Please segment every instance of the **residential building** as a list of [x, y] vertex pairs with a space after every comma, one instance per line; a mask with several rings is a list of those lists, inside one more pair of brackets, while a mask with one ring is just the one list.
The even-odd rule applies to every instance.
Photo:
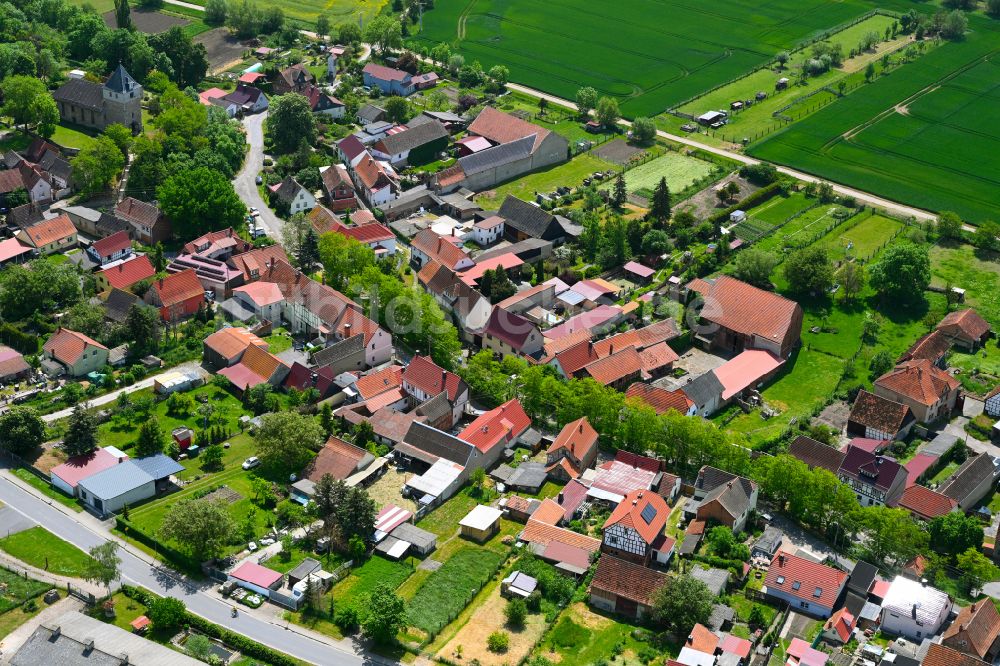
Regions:
[[689, 381], [680, 388], [685, 397], [693, 403], [695, 413], [705, 418], [716, 412], [721, 406], [724, 388], [714, 371], [708, 371]]
[[72, 497], [77, 497], [77, 487], [80, 481], [93, 475], [127, 460], [128, 456], [113, 446], [96, 449], [86, 455], [72, 456], [63, 463], [53, 468], [50, 472], [50, 481], [53, 486]]
[[535, 357], [541, 353], [543, 348], [543, 336], [539, 328], [523, 317], [506, 311], [499, 307], [494, 307], [483, 331], [482, 346], [500, 355], [513, 354]]
[[895, 460], [850, 444], [845, 453], [845, 457], [838, 473], [840, 480], [849, 486], [856, 495], [860, 506], [886, 506], [893, 507], [897, 505], [906, 487], [907, 479], [907, 470]]
[[936, 517], [943, 516], [957, 509], [957, 501], [943, 494], [914, 483], [905, 489], [898, 503], [898, 507], [909, 511], [920, 520], [929, 521]]
[[838, 449], [800, 434], [789, 446], [788, 454], [807, 464], [811, 468], [821, 468], [837, 475], [843, 463], [846, 454]]
[[457, 375], [440, 367], [428, 356], [415, 355], [402, 373], [402, 388], [410, 397], [413, 407], [444, 393], [447, 400], [451, 417], [446, 429], [459, 422], [469, 401], [469, 388], [465, 381]]
[[41, 255], [47, 255], [64, 252], [77, 246], [78, 239], [77, 230], [67, 214], [60, 215], [35, 223], [24, 229], [20, 229], [15, 232], [15, 238], [24, 244], [33, 248]]
[[100, 515], [105, 516], [121, 511], [125, 505], [134, 505], [155, 496], [158, 490], [170, 476], [185, 470], [180, 464], [163, 454], [158, 454], [145, 458], [124, 460], [115, 465], [79, 481], [78, 486], [78, 497]]
[[951, 339], [940, 330], [935, 330], [919, 338], [899, 359], [900, 363], [912, 360], [925, 360], [942, 369], [946, 369], [946, 357], [952, 346]]
[[233, 290], [233, 299], [238, 301], [262, 321], [267, 321], [280, 324], [282, 307], [284, 303], [284, 297], [279, 287], [275, 283], [259, 281], [238, 287]]
[[194, 269], [186, 269], [154, 281], [144, 297], [146, 303], [158, 308], [163, 321], [172, 323], [191, 316], [195, 314], [203, 304], [205, 299], [205, 291]]
[[704, 466], [699, 470], [694, 489], [694, 501], [685, 506], [685, 513], [695, 515], [700, 521], [715, 520], [722, 524], [730, 527], [734, 533], [742, 532], [751, 511], [755, 509], [759, 490], [757, 484], [749, 479], [741, 477], [711, 466]]
[[504, 236], [505, 228], [505, 220], [498, 215], [493, 215], [474, 223], [474, 229], [473, 240], [481, 247], [487, 247], [498, 241]]
[[271, 197], [277, 199], [281, 207], [287, 206], [289, 214], [305, 213], [313, 209], [317, 203], [314, 196], [291, 176], [287, 176], [281, 182], [270, 187]]
[[389, 165], [378, 161], [368, 151], [363, 151], [362, 155], [353, 168], [354, 180], [358, 191], [369, 206], [378, 207], [387, 203], [397, 198], [400, 190], [397, 175]]
[[384, 94], [389, 95], [408, 96], [417, 90], [411, 74], [405, 71], [385, 66], [369, 61], [362, 70], [363, 85], [377, 88]]
[[333, 479], [348, 482], [349, 486], [358, 485], [359, 479], [352, 482], [352, 477], [356, 479], [356, 475], [375, 463], [376, 459], [374, 455], [335, 436], [331, 436], [313, 459], [309, 462], [301, 477], [315, 484], [319, 482], [322, 477], [329, 474]]
[[1000, 654], [1000, 615], [990, 598], [972, 603], [961, 609], [955, 619], [942, 635], [941, 644], [965, 654], [993, 663]]
[[465, 341], [481, 346], [482, 333], [492, 313], [492, 306], [483, 295], [460, 279], [454, 271], [431, 260], [424, 265], [417, 275], [418, 281], [434, 298], [444, 311], [449, 312], [455, 317], [459, 328], [459, 334]]
[[280, 386], [290, 372], [290, 368], [286, 363], [263, 348], [255, 345], [249, 345], [244, 351], [238, 363], [221, 369], [218, 374], [227, 377], [235, 388], [241, 394], [251, 388], [266, 383], [275, 387]]
[[508, 194], [496, 215], [504, 220], [504, 232], [506, 237], [513, 242], [523, 241], [529, 238], [545, 240], [557, 244], [562, 242], [566, 236], [566, 232], [559, 219], [554, 215], [533, 204]]
[[139, 200], [132, 197], [126, 197], [115, 206], [114, 213], [115, 217], [125, 221], [131, 226], [133, 238], [143, 244], [151, 245], [168, 240], [171, 236], [172, 232], [169, 222], [156, 205]]
[[353, 182], [346, 168], [340, 164], [331, 166], [324, 166], [319, 168], [323, 189], [326, 196], [329, 209], [338, 213], [355, 209], [359, 207]]
[[332, 119], [340, 119], [344, 117], [346, 113], [346, 105], [338, 99], [328, 94], [321, 88], [316, 85], [308, 85], [300, 92], [308, 101], [311, 111], [315, 114], [320, 114]]
[[12, 383], [24, 379], [32, 374], [32, 369], [25, 360], [22, 354], [11, 348], [4, 345], [0, 345], [0, 382], [7, 383]]
[[457, 435], [459, 439], [471, 443], [486, 457], [485, 467], [489, 467], [498, 462], [505, 448], [515, 448], [520, 438], [531, 426], [531, 419], [525, 412], [519, 401], [515, 398], [506, 402], [495, 408], [480, 415]]
[[664, 499], [654, 492], [647, 490], [636, 490], [627, 494], [604, 523], [602, 551], [623, 559], [646, 565], [652, 562], [665, 566], [673, 553], [675, 540], [665, 535], [664, 529], [671, 510]]
[[33, 203], [46, 202], [53, 199], [53, 190], [51, 178], [40, 166], [21, 160], [16, 166], [0, 171], [0, 202], [6, 206], [7, 196], [14, 192], [23, 189], [28, 193], [28, 202]]
[[946, 336], [952, 344], [969, 352], [974, 352], [986, 343], [992, 333], [990, 324], [983, 319], [974, 309], [966, 309], [951, 312], [942, 319], [935, 329]]
[[904, 439], [909, 433], [916, 420], [909, 406], [900, 402], [861, 389], [858, 393], [850, 413], [847, 428], [847, 435], [883, 440], [890, 440]]
[[565, 483], [578, 478], [585, 470], [590, 468], [596, 459], [598, 451], [598, 433], [590, 424], [586, 416], [566, 424], [546, 451], [546, 464], [549, 475], [556, 480]]
[[643, 566], [607, 554], [601, 557], [589, 589], [590, 597], [590, 604], [602, 610], [616, 613], [635, 620], [641, 619], [651, 612], [656, 593], [667, 581], [667, 575]]
[[329, 232], [336, 233], [353, 239], [373, 250], [377, 257], [394, 256], [396, 252], [396, 237], [390, 229], [377, 222], [366, 223], [359, 226], [346, 226], [335, 220], [330, 227]]
[[121, 231], [96, 241], [85, 251], [98, 266], [104, 266], [113, 262], [121, 261], [132, 255], [133, 251], [129, 234], [125, 231]]
[[59, 327], [48, 339], [43, 346], [42, 357], [42, 367], [48, 374], [65, 374], [71, 377], [82, 377], [92, 372], [96, 372], [104, 368], [108, 359], [108, 348], [82, 333]]
[[939, 643], [930, 643], [920, 666], [989, 666], [987, 662], [944, 645]]
[[960, 385], [956, 379], [927, 360], [921, 359], [902, 362], [893, 370], [875, 380], [874, 391], [876, 395], [907, 405], [917, 420], [924, 423], [930, 423], [949, 416], [957, 401]]
[[71, 79], [54, 91], [52, 96], [56, 103], [62, 121], [102, 130], [112, 124], [120, 124], [131, 130], [133, 134], [139, 134], [143, 127], [141, 108], [143, 89], [120, 64], [103, 84], [81, 79]]
[[386, 112], [384, 108], [370, 103], [366, 103], [359, 108], [356, 117], [357, 123], [363, 126], [383, 121], [386, 119]]
[[95, 278], [98, 291], [103, 292], [113, 289], [129, 290], [137, 283], [144, 280], [151, 280], [155, 274], [155, 268], [147, 255], [138, 255], [108, 266], [96, 273]]
[[968, 458], [951, 477], [945, 480], [938, 489], [940, 493], [956, 501], [959, 509], [966, 511], [970, 511], [982, 500], [995, 489], [997, 480], [1000, 475], [997, 460], [988, 454], [982, 453]]
[[209, 335], [203, 342], [203, 360], [206, 365], [217, 370], [234, 365], [239, 362], [248, 347], [255, 346], [267, 351], [268, 345], [264, 340], [245, 328], [226, 326]]
[[438, 158], [439, 154], [447, 149], [449, 141], [449, 134], [442, 124], [434, 120], [396, 133], [389, 134], [376, 141], [371, 147], [371, 152], [377, 159], [386, 160], [395, 167], [410, 165], [419, 165], [431, 162]]
[[466, 251], [450, 237], [441, 236], [428, 228], [419, 232], [411, 240], [411, 260], [419, 270], [431, 260], [453, 271], [460, 271], [470, 268], [475, 265], [472, 259]]
[[902, 576], [896, 576], [882, 602], [881, 629], [883, 633], [902, 637], [919, 642], [938, 633], [951, 612], [953, 601], [947, 594], [922, 582], [911, 580]]
[[254, 250], [253, 244], [241, 238], [234, 229], [229, 228], [222, 230], [209, 232], [194, 240], [185, 243], [180, 254], [193, 255], [203, 258], [226, 261], [235, 256]]
[[293, 92], [300, 93], [308, 87], [316, 83], [315, 77], [307, 68], [304, 64], [296, 64], [279, 71], [278, 75], [272, 83], [274, 94], [279, 95], [285, 94]]
[[779, 551], [772, 561], [768, 570], [763, 589], [764, 594], [787, 603], [797, 612], [824, 619], [831, 615], [848, 580], [848, 573], [784, 551]]

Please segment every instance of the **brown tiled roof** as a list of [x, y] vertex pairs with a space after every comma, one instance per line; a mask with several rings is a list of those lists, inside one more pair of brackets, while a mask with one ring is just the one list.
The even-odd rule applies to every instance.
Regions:
[[427, 356], [414, 356], [403, 373], [403, 380], [431, 396], [435, 396], [443, 391], [447, 392], [448, 400], [454, 402], [463, 388], [467, 388], [464, 381], [457, 375], [442, 368], [436, 364]]
[[95, 347], [100, 349], [107, 350], [105, 346], [82, 333], [63, 328], [57, 328], [42, 347], [52, 358], [69, 365], [75, 364], [88, 347]]
[[923, 359], [931, 361], [932, 363], [936, 362], [944, 356], [951, 349], [951, 342], [949, 338], [938, 329], [921, 337], [900, 357], [899, 362], [910, 360]]
[[606, 521], [603, 527], [605, 531], [613, 525], [621, 525], [625, 527], [634, 529], [647, 544], [652, 544], [663, 531], [670, 513], [670, 509], [663, 498], [659, 495], [649, 490], [638, 490], [627, 493]]
[[67, 214], [62, 214], [57, 217], [42, 221], [28, 227], [25, 231], [31, 243], [37, 248], [65, 239], [74, 235], [77, 231]]
[[803, 435], [799, 435], [789, 446], [788, 454], [805, 463], [812, 468], [818, 467], [829, 471], [834, 474], [838, 472], [845, 458], [845, 453], [833, 447]]
[[986, 599], [973, 603], [960, 610], [956, 618], [942, 636], [942, 643], [967, 654], [974, 654], [980, 658], [984, 658], [1000, 634], [1000, 615], [991, 599]]
[[682, 414], [686, 414], [688, 409], [695, 404], [680, 390], [671, 391], [640, 382], [636, 382], [629, 386], [625, 394], [626, 398], [636, 399], [655, 410], [657, 414], [663, 414], [672, 408]]
[[901, 363], [892, 371], [878, 378], [873, 384], [877, 387], [881, 387], [907, 397], [921, 404], [930, 406], [936, 403], [942, 396], [959, 387], [959, 381], [924, 358]]
[[551, 498], [547, 498], [543, 500], [532, 514], [531, 518], [536, 521], [551, 525], [556, 525], [565, 518], [565, 510], [556, 501]]
[[268, 380], [273, 376], [278, 368], [283, 366], [288, 367], [282, 360], [271, 354], [266, 349], [252, 345], [246, 349], [239, 363], [258, 376]]
[[519, 538], [526, 542], [546, 546], [553, 542], [561, 543], [590, 552], [596, 552], [600, 549], [601, 541], [592, 537], [536, 520], [532, 518], [527, 523]]
[[592, 337], [590, 331], [584, 328], [572, 332], [557, 338], [546, 338], [544, 341], [544, 347], [546, 358], [546, 363], [550, 361], [560, 353], [584, 341], [590, 341]]
[[980, 659], [970, 655], [965, 654], [941, 644], [935, 643], [931, 643], [928, 649], [921, 666], [990, 666]]
[[598, 434], [588, 421], [587, 417], [581, 417], [580, 419], [567, 423], [547, 450], [550, 454], [564, 448], [568, 450], [579, 460], [583, 460], [592, 449], [597, 446]]
[[588, 364], [584, 369], [594, 380], [603, 385], [609, 385], [621, 379], [642, 371], [642, 359], [634, 347], [628, 347], [611, 355]]
[[521, 349], [532, 332], [538, 329], [531, 322], [521, 316], [504, 310], [495, 306], [484, 329], [485, 333], [492, 335], [517, 350]]
[[764, 584], [770, 590], [780, 590], [786, 594], [810, 603], [814, 603], [830, 608], [834, 606], [841, 589], [848, 577], [846, 572], [780, 550], [772, 560]]
[[182, 303], [187, 300], [200, 296], [204, 297], [204, 289], [200, 282], [194, 269], [186, 269], [157, 280], [153, 282], [152, 287], [158, 295], [162, 306], [167, 308]]
[[127, 197], [116, 205], [115, 210], [115, 215], [129, 222], [152, 228], [161, 218], [161, 212], [155, 205], [141, 201], [132, 197]]
[[897, 433], [912, 416], [909, 407], [866, 391], [860, 390], [850, 412], [850, 421], [888, 433]]
[[469, 258], [468, 253], [450, 241], [440, 236], [429, 228], [421, 231], [411, 240], [411, 246], [427, 255], [431, 259], [453, 270], [461, 261]]
[[288, 258], [283, 247], [279, 243], [268, 247], [258, 248], [244, 252], [230, 258], [227, 262], [234, 268], [243, 272], [245, 281], [250, 282], [258, 279], [272, 260], [288, 262]]
[[238, 357], [250, 346], [256, 346], [267, 349], [266, 342], [245, 328], [227, 327], [214, 332], [204, 340], [204, 346], [227, 360], [231, 360]]
[[353, 474], [360, 463], [367, 457], [372, 455], [367, 451], [336, 437], [330, 437], [303, 473], [304, 477], [314, 482], [318, 482], [324, 475], [329, 474], [335, 479], [344, 480]]
[[684, 644], [687, 647], [709, 655], [714, 655], [716, 649], [719, 643], [719, 637], [709, 629], [698, 622], [692, 629]]
[[731, 277], [723, 275], [716, 280], [705, 297], [705, 305], [701, 312], [702, 317], [725, 328], [747, 335], [757, 335], [774, 342], [780, 343], [790, 335], [798, 336], [801, 331], [793, 330], [796, 325], [801, 326], [801, 309], [798, 304], [777, 294], [763, 290]]
[[361, 159], [355, 167], [355, 172], [367, 189], [372, 190], [380, 189], [393, 182], [382, 165], [369, 154], [366, 153]]
[[353, 191], [354, 185], [345, 167], [338, 164], [330, 167], [324, 170], [321, 175], [321, 180], [328, 191], [333, 191], [342, 187], [346, 187]]
[[147, 255], [141, 255], [103, 270], [99, 274], [103, 276], [112, 288], [127, 289], [139, 281], [154, 277], [155, 269]]
[[601, 558], [591, 583], [591, 590], [596, 590], [642, 604], [646, 606], [651, 606], [656, 593], [667, 581], [667, 574], [605, 554]]
[[909, 510], [918, 517], [927, 520], [949, 513], [957, 506], [957, 502], [949, 497], [920, 485], [915, 484], [908, 487], [904, 492], [899, 501], [898, 506]]
[[355, 387], [361, 396], [363, 400], [367, 400], [383, 392], [402, 387], [403, 367], [396, 365], [392, 365], [377, 372], [362, 377], [357, 380]]
[[581, 341], [567, 348], [556, 354], [556, 359], [565, 374], [570, 377], [583, 368], [591, 363], [597, 361], [600, 357], [595, 350], [594, 345], [590, 340], [590, 335], [588, 331], [584, 330], [577, 333], [583, 337]]
[[946, 315], [937, 326], [937, 330], [941, 330], [948, 335], [954, 337], [960, 334], [975, 340], [980, 338], [990, 331], [990, 324], [983, 319], [975, 310], [971, 308], [953, 312]]
[[534, 143], [531, 151], [534, 152], [549, 134], [549, 130], [520, 119], [491, 107], [486, 106], [468, 127], [468, 133], [485, 137], [495, 144], [503, 144], [534, 135]]

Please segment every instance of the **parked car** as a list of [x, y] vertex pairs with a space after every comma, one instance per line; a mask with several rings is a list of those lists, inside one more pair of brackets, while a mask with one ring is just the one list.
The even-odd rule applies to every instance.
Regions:
[[256, 542], [252, 541], [251, 540], [248, 544], [248, 549], [251, 553], [256, 551], [258, 548]]
[[259, 458], [255, 456], [251, 456], [245, 460], [242, 464], [242, 468], [245, 470], [249, 470], [257, 467], [260, 463]]

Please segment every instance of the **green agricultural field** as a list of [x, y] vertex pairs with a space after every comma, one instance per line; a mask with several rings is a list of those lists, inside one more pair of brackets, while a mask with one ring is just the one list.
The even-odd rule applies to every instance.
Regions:
[[[322, 14], [329, 17], [331, 25], [335, 27], [345, 23], [357, 23], [361, 22], [366, 25], [373, 18], [378, 15], [386, 4], [386, 0], [278, 0], [274, 2], [269, 2], [262, 6], [276, 6], [281, 8], [286, 16], [310, 30], [314, 29], [316, 18]], [[205, 0], [189, 0], [194, 4], [205, 6]], [[110, 0], [98, 0], [103, 3]]]
[[506, 196], [511, 195], [527, 201], [534, 201], [535, 192], [551, 192], [561, 186], [575, 187], [582, 184], [583, 179], [598, 171], [604, 171], [616, 168], [613, 164], [587, 153], [583, 153], [559, 165], [529, 174], [485, 192], [476, 197], [476, 202], [487, 209], [499, 208]]
[[711, 174], [716, 167], [713, 163], [692, 157], [677, 152], [669, 151], [664, 154], [626, 172], [625, 177], [626, 187], [629, 192], [635, 192], [641, 190], [653, 190], [661, 178], [665, 177], [671, 192], [678, 192], [685, 189], [693, 183]]
[[[757, 244], [758, 248], [774, 251], [781, 251], [787, 248], [799, 248], [807, 245], [835, 221], [833, 213], [839, 208], [835, 205], [822, 204], [806, 208], [774, 233]], [[816, 199], [808, 200], [813, 204], [819, 203]]]
[[[512, 80], [571, 100], [580, 86], [591, 85], [602, 94], [619, 97], [626, 116], [656, 115], [667, 108], [743, 74], [768, 61], [779, 51], [791, 49], [811, 38], [856, 19], [876, 5], [860, 0], [847, 0], [833, 3], [820, 0], [778, 0], [768, 3], [728, 2], [707, 6], [675, 0], [636, 0], [626, 3], [592, 3], [576, 0], [534, 2], [527, 0], [438, 0], [433, 10], [425, 12], [423, 32], [414, 40], [424, 45], [448, 42], [470, 61], [477, 60], [486, 68], [499, 63], [509, 66]], [[881, 6], [908, 8], [903, 0], [891, 0]]]
[[59, 575], [78, 578], [83, 578], [95, 562], [88, 554], [39, 526], [35, 526], [27, 530], [10, 535], [0, 539], [0, 549], [15, 558], [32, 566]]
[[945, 44], [766, 139], [748, 150], [756, 157], [792, 166], [834, 181], [862, 188], [900, 202], [932, 210], [955, 210], [968, 219], [976, 222], [995, 218], [1000, 175], [1000, 62], [994, 57], [1000, 50], [1000, 26], [988, 19], [972, 15], [965, 41]]
[[863, 258], [868, 258], [881, 248], [903, 227], [902, 223], [896, 220], [879, 215], [872, 215], [851, 228], [848, 223], [835, 229], [816, 244], [827, 249], [834, 260], [839, 260], [847, 256]]

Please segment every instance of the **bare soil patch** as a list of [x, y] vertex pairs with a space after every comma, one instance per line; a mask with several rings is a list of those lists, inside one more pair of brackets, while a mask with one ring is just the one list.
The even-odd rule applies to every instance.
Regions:
[[[523, 628], [515, 630], [505, 626], [504, 609], [508, 601], [501, 596], [498, 585], [475, 611], [468, 621], [448, 643], [438, 652], [438, 657], [455, 661], [457, 646], [462, 645], [462, 663], [471, 663], [473, 659], [478, 659], [483, 666], [500, 666], [504, 664], [516, 664], [526, 657], [544, 633], [546, 626], [544, 614], [529, 614]], [[510, 637], [510, 647], [506, 652], [499, 654], [491, 652], [487, 649], [487, 639], [490, 634], [498, 630], [506, 631]]]
[[41, 451], [38, 457], [33, 461], [32, 466], [41, 471], [47, 474], [55, 467], [65, 462], [68, 457], [62, 449], [57, 448], [53, 445], [47, 445]]
[[232, 65], [234, 61], [242, 58], [246, 48], [238, 39], [234, 37], [224, 28], [220, 27], [200, 34], [195, 37], [194, 41], [205, 46], [210, 69], [214, 72]]
[[244, 498], [241, 494], [225, 486], [216, 489], [204, 496], [204, 499], [211, 501], [220, 501], [226, 504], [232, 504]]
[[607, 161], [622, 165], [626, 164], [635, 157], [645, 152], [644, 150], [630, 145], [624, 140], [620, 138], [603, 144], [592, 150], [592, 153], [596, 156]]
[[715, 190], [726, 186], [730, 182], [735, 182], [739, 187], [739, 192], [732, 201], [740, 201], [761, 188], [741, 178], [737, 173], [733, 173], [721, 180], [707, 187], [676, 206], [674, 211], [690, 211], [697, 219], [705, 219], [726, 206], [719, 203]]
[[379, 508], [391, 504], [415, 513], [418, 506], [412, 500], [402, 497], [401, 490], [408, 473], [398, 471], [391, 466], [388, 471], [368, 488], [368, 494]]
[[[165, 14], [155, 10], [146, 10], [138, 8], [133, 8], [131, 14], [132, 23], [138, 31], [148, 34], [158, 34], [166, 31], [175, 26], [183, 27], [191, 23], [191, 20], [178, 16]], [[108, 11], [101, 16], [108, 27], [114, 29], [118, 28], [114, 11]]]

